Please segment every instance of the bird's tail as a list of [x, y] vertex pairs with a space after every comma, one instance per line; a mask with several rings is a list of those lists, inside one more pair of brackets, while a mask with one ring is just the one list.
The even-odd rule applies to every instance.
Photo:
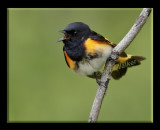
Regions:
[[[127, 70], [127, 68], [131, 68], [129, 67], [140, 65], [142, 60], [144, 60], [147, 58], [140, 56], [134, 56], [127, 54], [124, 52], [122, 52], [119, 57], [114, 66], [113, 67], [112, 73], [111, 76], [116, 80], [120, 79], [120, 78], [126, 74]], [[92, 75], [91, 75], [87, 77], [93, 78], [100, 79], [102, 75], [102, 72], [98, 71], [99, 72], [96, 72]]]
[[113, 68], [112, 74], [111, 75], [114, 79], [118, 80], [119, 79], [126, 74], [127, 70], [127, 68], [131, 68], [129, 67], [140, 65], [142, 60], [144, 60], [147, 58], [140, 56], [133, 56], [128, 54], [127, 55], [124, 51], [119, 57]]

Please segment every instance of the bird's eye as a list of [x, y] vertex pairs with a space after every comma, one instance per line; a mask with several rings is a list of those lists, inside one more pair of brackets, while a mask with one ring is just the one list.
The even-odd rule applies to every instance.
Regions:
[[78, 32], [74, 31], [74, 35], [77, 35], [77, 33]]

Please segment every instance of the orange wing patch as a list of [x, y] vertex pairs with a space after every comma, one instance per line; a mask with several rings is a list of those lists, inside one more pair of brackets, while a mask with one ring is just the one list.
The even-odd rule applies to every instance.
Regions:
[[106, 42], [102, 41], [93, 40], [89, 38], [85, 41], [84, 45], [86, 50], [86, 54], [88, 51], [91, 55], [95, 55], [94, 54], [97, 50], [100, 51], [101, 51], [101, 48], [103, 48], [107, 46], [108, 44]]
[[67, 63], [71, 69], [74, 69], [75, 67], [75, 61], [74, 61], [70, 58], [66, 52], [65, 50], [64, 52], [65, 58]]
[[114, 47], [117, 45], [115, 44], [109, 40], [109, 39], [105, 38], [108, 42], [109, 41], [109, 44]]

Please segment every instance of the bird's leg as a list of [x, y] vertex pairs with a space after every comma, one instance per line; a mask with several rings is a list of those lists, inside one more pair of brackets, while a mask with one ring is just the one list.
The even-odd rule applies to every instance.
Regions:
[[97, 84], [100, 86], [101, 82], [102, 81], [98, 80], [98, 77], [96, 72], [94, 72], [94, 76], [96, 79]]
[[101, 85], [101, 81], [97, 79], [97, 78], [96, 76], [96, 81], [99, 86]]
[[106, 83], [103, 82], [99, 80], [97, 74], [99, 72], [95, 73], [94, 74], [94, 75], [96, 79], [96, 81], [99, 86], [103, 86], [106, 87]]

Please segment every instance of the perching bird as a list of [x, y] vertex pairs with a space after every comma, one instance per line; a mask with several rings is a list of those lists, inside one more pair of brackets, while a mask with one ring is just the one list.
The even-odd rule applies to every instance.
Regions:
[[[80, 75], [87, 76], [93, 78], [100, 79], [102, 74], [99, 70], [103, 67], [106, 61], [109, 57], [112, 51], [112, 50], [116, 45], [108, 39], [90, 29], [89, 26], [81, 22], [76, 22], [69, 24], [64, 30], [58, 31], [64, 33], [64, 37], [60, 38], [57, 42], [63, 41], [64, 45], [63, 50], [66, 62], [69, 68], [73, 70], [76, 73]], [[128, 67], [139, 65], [142, 63], [140, 61], [144, 60], [145, 58], [141, 56], [134, 56], [127, 54], [124, 52], [122, 52], [116, 62], [113, 68], [112, 74], [111, 74], [114, 79], [120, 79], [126, 72]]]

